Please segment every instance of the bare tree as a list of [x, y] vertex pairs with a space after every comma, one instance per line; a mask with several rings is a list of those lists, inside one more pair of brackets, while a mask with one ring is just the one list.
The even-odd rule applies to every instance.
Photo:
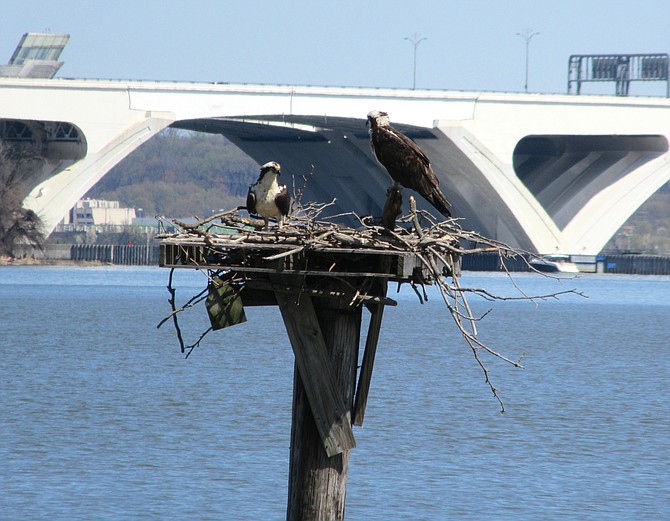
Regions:
[[22, 201], [25, 195], [22, 185], [22, 181], [27, 173], [33, 172], [41, 160], [33, 152], [18, 145], [12, 145], [0, 140], [0, 255], [15, 256], [18, 248], [22, 246], [30, 246], [41, 249], [45, 236], [40, 218], [35, 212], [22, 206]]

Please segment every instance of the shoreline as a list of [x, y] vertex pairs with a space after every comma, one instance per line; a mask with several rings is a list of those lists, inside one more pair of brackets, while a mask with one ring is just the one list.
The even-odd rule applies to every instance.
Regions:
[[63, 259], [44, 259], [22, 258], [10, 258], [2, 257], [0, 260], [0, 267], [5, 266], [95, 266], [114, 265], [111, 263], [94, 260], [90, 261]]

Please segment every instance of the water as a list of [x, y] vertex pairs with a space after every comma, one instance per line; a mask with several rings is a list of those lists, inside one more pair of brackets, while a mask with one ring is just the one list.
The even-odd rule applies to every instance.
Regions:
[[[470, 298], [478, 314], [494, 309], [479, 325], [483, 340], [513, 359], [525, 352], [522, 370], [488, 359], [491, 376], [508, 410], [502, 415], [470, 353], [458, 336], [435, 292], [423, 307], [405, 288], [398, 296], [399, 306], [386, 311], [364, 428], [355, 430], [358, 446], [352, 453], [347, 502], [348, 520], [535, 519], [670, 519], [670, 277], [592, 276], [560, 282], [520, 273], [514, 279], [529, 294], [576, 288], [590, 297], [565, 296], [558, 301], [490, 303]], [[211, 334], [185, 361], [170, 325], [157, 330], [156, 325], [167, 313], [167, 270], [152, 268], [1, 267], [0, 272], [1, 349], [0, 360], [0, 520], [281, 519], [285, 517], [293, 359], [277, 308], [248, 308], [249, 323]], [[461, 283], [510, 295], [517, 293], [503, 275], [466, 274]], [[178, 298], [185, 299], [203, 287], [204, 277], [194, 271], [177, 272]], [[187, 341], [194, 341], [208, 323], [202, 306], [182, 318]]]

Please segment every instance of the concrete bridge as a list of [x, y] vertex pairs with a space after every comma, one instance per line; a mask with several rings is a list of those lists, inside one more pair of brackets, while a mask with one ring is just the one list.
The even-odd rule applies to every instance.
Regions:
[[38, 212], [50, 232], [77, 200], [129, 153], [167, 126], [223, 134], [259, 163], [276, 160], [301, 183], [301, 176], [313, 170], [304, 199], [326, 201], [338, 198], [335, 211], [379, 215], [390, 179], [370, 153], [365, 122], [366, 113], [374, 108], [387, 111], [395, 125], [416, 140], [431, 158], [445, 195], [453, 202], [453, 215], [464, 218], [463, 226], [525, 249], [543, 254], [597, 254], [628, 217], [670, 177], [670, 99], [648, 98], [325, 87], [57, 79], [0, 79], [0, 137], [33, 143], [47, 160], [43, 168], [24, 179], [25, 206]]

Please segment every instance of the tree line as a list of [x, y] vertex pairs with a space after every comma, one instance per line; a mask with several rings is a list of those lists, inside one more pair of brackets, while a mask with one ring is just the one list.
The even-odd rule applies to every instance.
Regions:
[[22, 206], [22, 202], [26, 194], [24, 179], [37, 170], [43, 162], [32, 149], [17, 143], [13, 144], [0, 140], [0, 256], [17, 256], [19, 249], [25, 246], [40, 249], [45, 237], [40, 219], [35, 212]]
[[259, 165], [221, 135], [205, 134], [168, 128], [138, 148], [125, 158], [108, 173], [89, 191], [85, 197], [120, 201], [124, 206], [142, 209], [145, 216], [162, 215], [172, 217], [207, 216], [221, 208], [228, 209], [244, 203], [249, 185], [257, 179]]

